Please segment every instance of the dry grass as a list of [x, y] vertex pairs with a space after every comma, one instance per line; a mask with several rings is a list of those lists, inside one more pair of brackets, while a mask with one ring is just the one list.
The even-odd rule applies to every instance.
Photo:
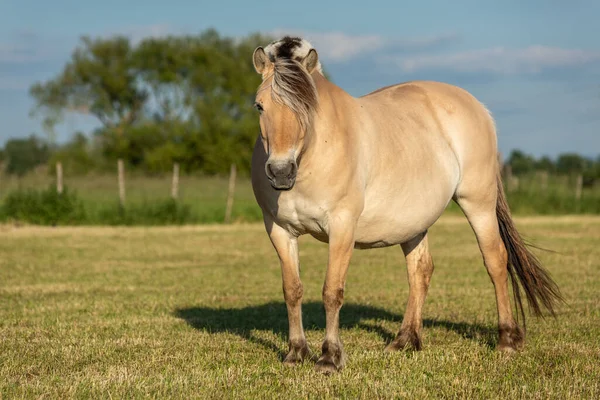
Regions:
[[[277, 258], [260, 225], [145, 228], [52, 228], [1, 226], [0, 231], [0, 398], [8, 398], [300, 398], [598, 398], [600, 394], [600, 223], [599, 217], [519, 218], [516, 225], [540, 246], [557, 252], [537, 252], [558, 282], [568, 302], [556, 320], [529, 318], [526, 349], [512, 358], [496, 353], [495, 305], [492, 286], [483, 267], [473, 234], [463, 218], [445, 217], [431, 229], [431, 242], [436, 268], [425, 310], [424, 351], [386, 355], [381, 350], [398, 329], [409, 289], [400, 249], [356, 251], [350, 268], [345, 305], [341, 312], [342, 336], [349, 358], [345, 371], [326, 378], [315, 373], [310, 362], [295, 368], [284, 368], [279, 360], [286, 349], [287, 322]], [[310, 346], [317, 351], [324, 334], [324, 314], [320, 300], [327, 248], [310, 238], [301, 238], [302, 275], [305, 287], [304, 319]]]

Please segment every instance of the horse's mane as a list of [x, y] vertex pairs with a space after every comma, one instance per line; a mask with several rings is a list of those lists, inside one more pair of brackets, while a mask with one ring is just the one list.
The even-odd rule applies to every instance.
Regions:
[[[318, 98], [316, 86], [312, 78], [299, 60], [303, 59], [299, 52], [304, 52], [307, 42], [297, 38], [290, 38], [286, 37], [280, 41], [273, 44], [273, 50], [267, 48], [268, 54], [274, 66], [273, 79], [271, 85], [271, 89], [272, 98], [277, 102], [290, 108], [297, 118], [302, 128], [307, 129], [310, 125], [312, 121], [312, 117], [318, 106]], [[286, 51], [282, 51], [285, 47]]]

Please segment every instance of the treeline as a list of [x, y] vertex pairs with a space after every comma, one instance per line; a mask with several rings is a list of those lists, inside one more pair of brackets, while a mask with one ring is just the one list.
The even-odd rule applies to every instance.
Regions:
[[510, 167], [510, 171], [512, 175], [520, 176], [529, 175], [539, 172], [544, 172], [554, 175], [581, 175], [586, 185], [592, 184], [596, 181], [600, 181], [600, 154], [595, 160], [575, 153], [565, 153], [558, 155], [555, 159], [545, 156], [538, 158], [519, 150], [513, 150], [505, 163], [505, 167]]
[[[37, 138], [10, 141], [5, 148], [9, 172], [22, 172], [22, 167], [11, 166], [11, 155], [19, 151], [18, 146], [36, 148], [38, 160], [47, 162], [62, 161], [66, 173], [84, 173], [93, 169], [114, 168], [116, 159], [123, 159], [130, 168], [152, 173], [168, 171], [176, 161], [184, 172], [201, 171], [211, 174], [227, 171], [233, 161], [242, 169], [249, 168], [252, 149], [259, 127], [252, 101], [261, 78], [253, 69], [251, 55], [255, 47], [269, 42], [271, 38], [256, 34], [241, 38], [221, 37], [214, 29], [195, 35], [145, 38], [136, 44], [126, 37], [94, 38], [84, 37], [61, 72], [53, 79], [33, 85], [29, 91], [36, 103], [33, 114], [41, 116], [50, 139], [43, 143]], [[94, 117], [100, 126], [90, 138], [77, 133], [68, 144], [58, 146], [53, 144], [52, 133], [67, 113], [78, 113]]]

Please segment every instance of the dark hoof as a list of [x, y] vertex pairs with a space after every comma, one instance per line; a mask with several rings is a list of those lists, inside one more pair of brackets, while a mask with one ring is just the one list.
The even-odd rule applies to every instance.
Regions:
[[497, 348], [500, 351], [507, 353], [513, 353], [523, 348], [524, 344], [524, 335], [521, 329], [517, 324], [513, 326], [504, 326], [499, 328], [499, 342]]
[[407, 330], [403, 331], [400, 331], [394, 340], [385, 348], [384, 352], [390, 352], [402, 350], [410, 350], [410, 349], [418, 351], [422, 350], [422, 345], [421, 340], [419, 336], [416, 331], [412, 330]]
[[307, 343], [304, 341], [295, 345], [290, 342], [290, 349], [283, 361], [283, 365], [292, 366], [301, 363], [305, 360], [311, 358], [311, 353]]
[[322, 348], [323, 354], [316, 363], [315, 370], [324, 374], [327, 375], [338, 372], [344, 367], [346, 359], [341, 343], [336, 344], [332, 344], [325, 342]]

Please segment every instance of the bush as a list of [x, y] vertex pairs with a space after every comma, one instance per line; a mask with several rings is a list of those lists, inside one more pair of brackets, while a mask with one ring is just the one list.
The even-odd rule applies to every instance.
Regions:
[[85, 223], [87, 219], [83, 204], [76, 194], [65, 187], [63, 193], [59, 194], [53, 186], [49, 186], [47, 190], [39, 191], [30, 189], [26, 190], [18, 190], [7, 195], [2, 206], [1, 214], [4, 220], [12, 220], [41, 225], [69, 225]]
[[181, 204], [172, 199], [154, 201], [151, 203], [146, 202], [139, 204], [128, 205], [124, 207], [117, 203], [101, 210], [98, 217], [98, 224], [119, 225], [179, 225], [196, 221], [192, 213], [189, 205]]

